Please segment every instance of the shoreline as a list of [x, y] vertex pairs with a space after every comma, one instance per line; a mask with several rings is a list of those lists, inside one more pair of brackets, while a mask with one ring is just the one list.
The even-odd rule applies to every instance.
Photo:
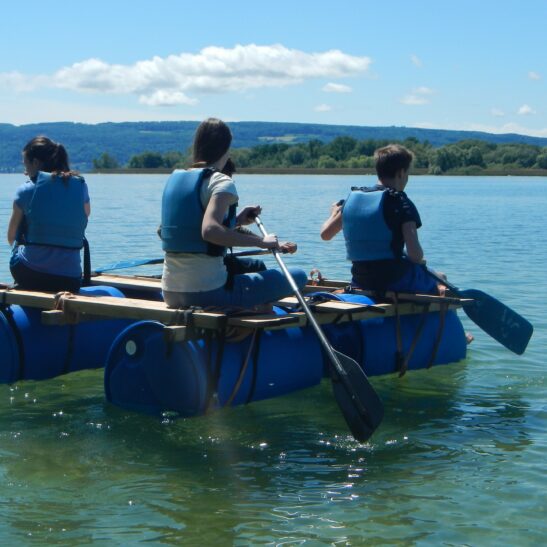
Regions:
[[[375, 168], [332, 168], [328, 169], [310, 168], [261, 168], [249, 167], [236, 170], [236, 174], [271, 175], [376, 175]], [[426, 175], [438, 177], [451, 176], [532, 176], [547, 177], [547, 169], [509, 169], [505, 170], [493, 169], [477, 169], [468, 168], [464, 169], [455, 169], [439, 174], [429, 174], [427, 169], [411, 169], [410, 176], [422, 176]], [[170, 174], [174, 169], [162, 168], [117, 168], [115, 169], [94, 169], [87, 171], [80, 171], [85, 174], [126, 174], [130, 175], [139, 174]]]

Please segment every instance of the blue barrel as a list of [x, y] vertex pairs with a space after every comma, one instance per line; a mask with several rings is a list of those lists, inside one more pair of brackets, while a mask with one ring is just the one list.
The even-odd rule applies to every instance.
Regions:
[[[216, 340], [200, 340], [172, 343], [165, 343], [163, 325], [150, 321], [143, 321], [129, 326], [115, 340], [109, 353], [105, 370], [105, 391], [107, 399], [118, 406], [150, 414], [156, 414], [169, 410], [186, 417], [203, 414], [212, 401], [215, 406], [236, 405], [282, 395], [318, 384], [322, 379], [324, 367], [323, 357], [317, 337], [311, 329], [290, 328], [276, 331], [265, 331], [235, 343], [226, 342], [222, 345]], [[217, 359], [219, 349], [223, 345], [221, 360]], [[248, 355], [248, 365], [243, 366]]]
[[[392, 373], [397, 371], [396, 356], [397, 351], [396, 322], [395, 317], [383, 317], [379, 314], [378, 318], [356, 322], [325, 326], [325, 333], [335, 349], [351, 357], [363, 366], [366, 374], [370, 376]], [[465, 358], [467, 345], [464, 329], [455, 311], [451, 310], [446, 313], [440, 340], [432, 364], [444, 364], [453, 363]], [[408, 363], [408, 370], [422, 369], [430, 365], [439, 329], [440, 316], [438, 312], [427, 313], [413, 352]], [[407, 355], [422, 321], [422, 315], [403, 315], [400, 320], [403, 355]], [[370, 298], [360, 295], [343, 294], [337, 295], [340, 300], [359, 303], [374, 303]]]
[[[116, 335], [131, 323], [120, 319], [83, 322], [75, 325], [51, 326], [43, 325], [41, 321], [41, 310], [12, 305], [0, 312], [0, 383], [10, 383], [22, 379], [42, 380], [54, 377], [68, 372], [104, 366], [108, 351]], [[79, 294], [89, 295], [124, 297], [120, 291], [110, 286], [83, 287]]]

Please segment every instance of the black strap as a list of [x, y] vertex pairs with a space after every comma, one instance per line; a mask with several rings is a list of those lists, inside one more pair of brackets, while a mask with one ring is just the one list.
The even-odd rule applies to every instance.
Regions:
[[439, 348], [442, 337], [444, 330], [446, 315], [448, 308], [448, 303], [441, 303], [439, 314], [439, 323], [436, 337], [429, 362], [427, 367], [428, 369], [432, 367]]
[[236, 381], [230, 395], [226, 401], [224, 406], [230, 406], [237, 395], [241, 386], [243, 380], [253, 353], [254, 353], [256, 343], [260, 334], [258, 329], [253, 331], [252, 335], [246, 355], [241, 365], [237, 380]]
[[207, 368], [208, 374], [207, 399], [206, 412], [213, 406], [216, 401], [221, 371], [226, 339], [227, 321], [227, 317], [224, 317], [221, 324], [220, 328], [217, 332], [216, 336], [217, 340], [217, 349], [214, 366], [212, 362], [212, 342], [213, 334], [211, 330], [206, 333], [206, 339], [205, 343], [208, 348], [208, 364]]
[[83, 243], [83, 275], [82, 286], [89, 286], [91, 278], [91, 263], [89, 243], [87, 239], [84, 236]]
[[258, 364], [261, 338], [262, 338], [263, 329], [257, 329], [256, 343], [255, 344], [253, 354], [253, 371], [251, 385], [245, 404], [252, 402], [254, 395], [256, 387], [257, 374], [258, 370]]
[[19, 354], [18, 373], [18, 379], [23, 379], [25, 376], [25, 355], [23, 339], [19, 328], [13, 316], [13, 311], [10, 306], [5, 304], [5, 292], [3, 295], [3, 301], [0, 305], [0, 313], [3, 314], [12, 330], [15, 338]]
[[420, 322], [417, 328], [412, 341], [409, 349], [406, 355], [402, 361], [399, 371], [399, 377], [401, 377], [405, 374], [408, 369], [408, 365], [411, 358], [419, 340], [421, 336], [429, 311], [429, 303], [426, 303], [423, 307]]

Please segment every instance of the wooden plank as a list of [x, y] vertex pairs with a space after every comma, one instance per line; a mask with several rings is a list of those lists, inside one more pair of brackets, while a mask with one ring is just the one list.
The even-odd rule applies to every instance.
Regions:
[[280, 316], [272, 314], [266, 314], [262, 315], [229, 317], [228, 321], [228, 325], [231, 326], [255, 328], [265, 328], [269, 329], [274, 328], [287, 328], [293, 326], [298, 326], [300, 322], [300, 316], [293, 314], [289, 314]]
[[186, 341], [195, 337], [189, 335], [189, 331], [192, 330], [184, 326], [165, 326], [163, 331], [164, 335], [164, 339], [166, 343], [175, 342]]
[[136, 290], [155, 292], [161, 291], [161, 279], [150, 278], [146, 277], [115, 275], [97, 275], [91, 278], [91, 285], [96, 286], [101, 285], [105, 285], [117, 288], [123, 291], [123, 289]]
[[[183, 311], [170, 308], [163, 302], [105, 296], [88, 296], [68, 294], [60, 301], [55, 294], [25, 291], [0, 290], [0, 301], [10, 304], [20, 305], [45, 310], [54, 310], [60, 307], [70, 314], [80, 313], [104, 317], [140, 320], [156, 320], [167, 325], [181, 323], [183, 319]], [[198, 328], [218, 329], [226, 314], [219, 313], [196, 311], [192, 316], [194, 326]], [[59, 314], [51, 314], [52, 319]]]
[[[105, 296], [86, 296], [67, 293], [60, 298], [54, 294], [26, 291], [0, 290], [0, 301], [10, 304], [16, 304], [44, 310], [43, 319], [47, 324], [64, 324], [97, 317], [110, 318], [122, 318], [136, 320], [154, 320], [169, 326], [184, 325], [185, 315], [183, 310], [171, 309], [163, 302]], [[343, 302], [324, 302], [315, 305], [316, 317], [319, 324], [376, 318], [380, 312], [387, 318], [396, 315], [396, 307], [388, 302], [372, 306]], [[228, 317], [228, 325], [251, 328], [279, 329], [295, 326], [307, 326], [307, 316], [300, 311], [281, 316], [271, 314]], [[191, 315], [192, 325], [197, 329], [221, 329], [225, 323], [227, 315], [217, 312], [194, 311]], [[440, 296], [427, 300], [430, 312], [439, 311], [443, 305], [448, 304], [449, 309], [455, 309], [462, 306], [459, 299], [447, 301]], [[424, 309], [424, 301], [399, 302], [399, 311], [400, 315], [421, 314]], [[180, 329], [174, 336], [188, 337], [188, 333]]]
[[[339, 301], [334, 300], [308, 304], [312, 311], [320, 313], [336, 312], [343, 313], [351, 313], [365, 310], [382, 314], [385, 313], [385, 307], [377, 305]], [[274, 304], [287, 307], [297, 307], [299, 304], [297, 297], [287, 297], [280, 300]]]
[[[359, 289], [353, 289], [350, 294], [364, 295], [382, 302], [392, 302], [395, 296], [401, 301], [423, 303], [445, 303], [463, 306], [473, 303], [473, 299], [466, 299], [450, 296], [443, 296], [426, 294], [410, 293], [396, 293], [392, 291], [388, 291], [380, 298], [377, 292]], [[328, 285], [316, 285], [318, 286], [307, 285], [304, 290], [306, 293], [321, 292], [332, 292], [340, 288], [349, 285], [346, 283], [342, 285], [342, 282], [328, 282]], [[337, 285], [330, 285], [332, 283]]]

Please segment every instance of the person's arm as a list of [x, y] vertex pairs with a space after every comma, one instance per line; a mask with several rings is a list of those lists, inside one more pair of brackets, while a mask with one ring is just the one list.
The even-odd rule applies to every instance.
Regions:
[[406, 249], [406, 254], [411, 261], [418, 264], [424, 264], [425, 262], [423, 250], [419, 241], [416, 222], [412, 221], [402, 223], [402, 231]]
[[90, 206], [90, 202], [86, 202], [85, 204], [84, 202], [84, 211], [87, 217], [91, 216], [90, 215], [91, 210]]
[[323, 224], [321, 228], [320, 235], [323, 240], [330, 240], [338, 233], [342, 230], [342, 206], [339, 201], [331, 206], [331, 213], [329, 217]]
[[16, 239], [18, 230], [20, 225], [23, 220], [24, 216], [23, 211], [13, 202], [13, 209], [11, 217], [8, 225], [7, 238], [9, 244], [12, 245]]
[[242, 247], [251, 247], [255, 246], [267, 249], [279, 247], [277, 236], [270, 234], [264, 238], [251, 232], [241, 232], [236, 230], [232, 230], [223, 225], [224, 218], [233, 198], [232, 194], [221, 192], [213, 195], [210, 200], [205, 211], [202, 224], [202, 236], [205, 241], [218, 245], [229, 247], [235, 246]]

